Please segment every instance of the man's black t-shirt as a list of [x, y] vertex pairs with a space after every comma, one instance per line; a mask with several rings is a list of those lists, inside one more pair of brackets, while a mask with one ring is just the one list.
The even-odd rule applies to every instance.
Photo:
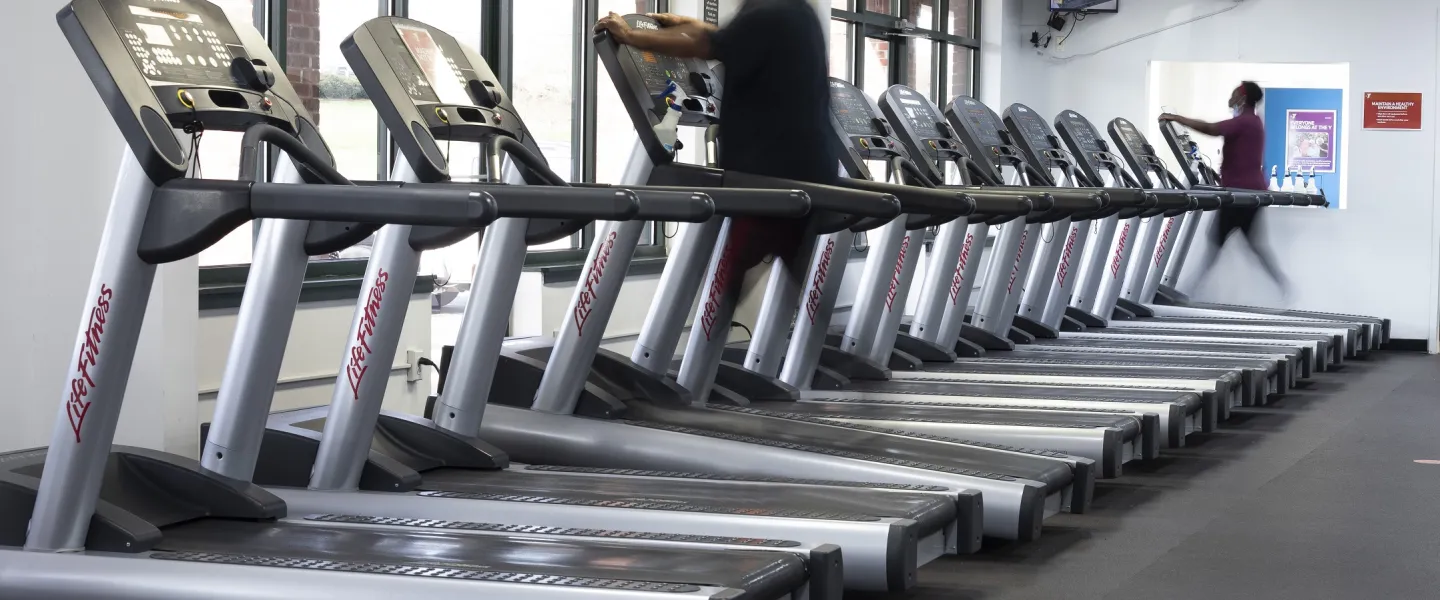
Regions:
[[803, 0], [748, 0], [726, 27], [710, 35], [712, 54], [724, 64], [723, 104], [718, 142], [720, 166], [725, 169], [818, 183], [832, 183], [836, 179], [839, 159], [830, 122], [828, 79], [828, 53], [817, 12]]
[[[821, 184], [834, 184], [838, 178], [839, 156], [829, 109], [828, 54], [818, 14], [805, 0], [748, 0], [725, 28], [710, 34], [711, 53], [724, 64], [723, 99], [718, 140], [719, 166], [723, 169]], [[733, 224], [730, 237], [737, 250], [734, 267], [744, 270], [760, 262], [767, 254], [792, 258], [805, 238], [806, 220], [740, 219]]]

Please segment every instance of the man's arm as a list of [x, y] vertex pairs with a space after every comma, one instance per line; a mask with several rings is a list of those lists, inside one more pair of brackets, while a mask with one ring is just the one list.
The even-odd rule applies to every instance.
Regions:
[[1160, 121], [1173, 121], [1200, 133], [1212, 136], [1218, 136], [1222, 135], [1221, 129], [1219, 124], [1202, 121], [1170, 113], [1165, 113], [1160, 116]]
[[618, 42], [642, 50], [652, 51], [679, 58], [689, 58], [710, 59], [714, 58], [709, 35], [715, 31], [714, 27], [700, 21], [672, 15], [665, 15], [671, 19], [660, 18], [657, 14], [657, 20], [666, 27], [658, 30], [642, 30], [630, 28], [619, 14], [611, 13], [599, 21], [595, 27], [595, 31], [608, 31]]

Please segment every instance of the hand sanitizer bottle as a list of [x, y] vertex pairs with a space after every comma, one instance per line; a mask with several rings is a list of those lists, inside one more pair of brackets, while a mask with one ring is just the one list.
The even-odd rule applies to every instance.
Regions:
[[1270, 191], [1280, 191], [1280, 185], [1278, 181], [1278, 165], [1273, 165], [1270, 175], [1267, 190]]
[[1280, 189], [1281, 192], [1294, 192], [1295, 190], [1294, 170], [1287, 168], [1287, 175]]
[[1306, 180], [1305, 193], [1313, 195], [1318, 195], [1319, 193], [1316, 170], [1313, 166]]

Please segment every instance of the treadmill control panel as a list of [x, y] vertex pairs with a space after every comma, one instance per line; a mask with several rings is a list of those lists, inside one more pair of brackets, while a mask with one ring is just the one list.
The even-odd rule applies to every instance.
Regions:
[[865, 164], [867, 160], [887, 160], [894, 157], [906, 157], [907, 155], [897, 140], [889, 120], [883, 116], [877, 104], [857, 87], [841, 79], [831, 78], [829, 82], [832, 123], [839, 139], [843, 140], [845, 151], [841, 156], [842, 165], [849, 177], [869, 179], [870, 175]]
[[1002, 183], [1002, 167], [1022, 164], [1025, 160], [1018, 149], [1011, 145], [1007, 139], [1009, 134], [1001, 118], [987, 106], [972, 97], [958, 96], [946, 107], [945, 116], [967, 148], [967, 153], [977, 164], [988, 168], [994, 184]]
[[431, 182], [448, 180], [447, 158], [437, 140], [483, 142], [499, 134], [524, 142], [537, 156], [541, 154], [493, 72], [478, 54], [438, 28], [416, 21], [395, 17], [381, 17], [367, 21], [341, 43], [341, 50], [396, 142], [420, 179]]
[[1005, 109], [1004, 120], [1016, 143], [1032, 166], [1045, 175], [1052, 177], [1052, 184], [1062, 183], [1053, 179], [1052, 169], [1058, 169], [1073, 179], [1076, 166], [1075, 161], [1063, 148], [1059, 139], [1051, 129], [1049, 123], [1034, 110], [1022, 104], [1016, 103]]
[[1055, 130], [1070, 150], [1071, 154], [1076, 160], [1076, 165], [1090, 180], [1098, 185], [1105, 183], [1102, 174], [1109, 173], [1113, 186], [1124, 187], [1124, 163], [1122, 158], [1112, 153], [1108, 143], [1090, 121], [1075, 111], [1067, 110], [1062, 112], [1055, 118]]
[[1109, 128], [1110, 135], [1116, 144], [1120, 154], [1126, 161], [1143, 188], [1154, 188], [1157, 183], [1163, 188], [1170, 185], [1168, 169], [1144, 136], [1133, 123], [1123, 118], [1117, 118], [1110, 123]]
[[881, 112], [895, 128], [896, 136], [910, 156], [917, 158], [916, 163], [936, 183], [944, 181], [944, 164], [965, 157], [964, 146], [937, 106], [918, 91], [904, 85], [896, 85], [888, 89], [878, 100]]
[[[706, 127], [719, 121], [723, 91], [720, 79], [705, 60], [677, 58], [618, 44], [607, 32], [600, 32], [594, 38], [597, 53], [633, 123], [637, 124], [640, 142], [656, 165], [671, 164], [675, 158], [653, 130], [673, 107], [666, 93], [672, 81], [687, 98], [673, 106], [680, 110], [679, 126]], [[632, 28], [643, 30], [660, 30], [659, 22], [645, 15], [631, 14], [623, 17]], [[648, 123], [651, 127], [639, 127], [639, 123]]]
[[186, 175], [189, 156], [173, 131], [194, 124], [210, 130], [242, 131], [259, 122], [275, 126], [296, 135], [321, 156], [330, 156], [302, 103], [260, 34], [247, 23], [233, 24], [219, 7], [204, 0], [75, 0], [62, 9], [56, 19], [147, 175], [157, 184]]

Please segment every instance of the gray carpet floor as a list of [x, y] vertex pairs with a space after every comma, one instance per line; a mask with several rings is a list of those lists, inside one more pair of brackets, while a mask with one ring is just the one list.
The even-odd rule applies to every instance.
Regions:
[[1023, 599], [1378, 599], [1440, 598], [1440, 465], [1419, 464], [1415, 460], [1440, 460], [1440, 358], [1416, 354], [1382, 354], [1363, 361], [1352, 361], [1337, 372], [1319, 374], [1312, 384], [1267, 407], [1241, 410], [1216, 433], [1190, 437], [1191, 445], [1149, 463], [1127, 465], [1123, 478], [1098, 483], [1094, 510], [1084, 515], [1061, 515], [1048, 522], [1041, 540], [1028, 544], [989, 544], [979, 555], [942, 559], [921, 569], [919, 589], [885, 598], [1018, 600]]

